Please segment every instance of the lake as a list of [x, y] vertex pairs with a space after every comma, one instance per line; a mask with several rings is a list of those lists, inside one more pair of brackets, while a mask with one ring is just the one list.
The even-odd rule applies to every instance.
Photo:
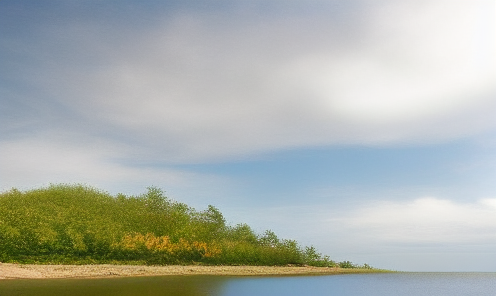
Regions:
[[455, 296], [459, 295], [490, 296], [496, 295], [496, 273], [384, 273], [380, 274], [361, 274], [322, 276], [270, 277], [236, 277], [214, 276], [170, 276], [94, 279], [62, 279], [40, 280], [0, 280], [0, 296], [26, 296], [35, 295], [40, 296], [67, 295], [124, 296], [139, 295], [154, 296], [163, 295], [172, 296], [176, 295], [187, 296], [250, 296], [326, 295], [355, 296], [361, 295], [374, 296], [425, 296]]

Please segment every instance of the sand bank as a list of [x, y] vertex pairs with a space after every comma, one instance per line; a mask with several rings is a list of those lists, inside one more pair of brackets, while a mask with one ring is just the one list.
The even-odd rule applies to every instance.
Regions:
[[290, 275], [317, 275], [334, 274], [353, 273], [374, 272], [371, 270], [349, 269], [336, 268], [316, 267], [305, 266], [307, 267], [286, 266], [282, 267], [266, 266], [179, 266], [175, 265], [167, 266], [147, 266], [125, 265], [40, 265], [0, 263], [0, 279], [25, 279], [70, 278], [96, 278], [111, 277], [134, 276], [186, 275], [228, 275], [235, 276]]

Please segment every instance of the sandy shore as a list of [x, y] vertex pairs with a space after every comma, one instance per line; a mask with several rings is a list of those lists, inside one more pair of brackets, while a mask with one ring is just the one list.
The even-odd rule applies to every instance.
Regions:
[[0, 279], [31, 279], [54, 278], [100, 278], [107, 277], [140, 276], [179, 275], [220, 275], [243, 276], [270, 275], [316, 275], [371, 272], [367, 270], [315, 267], [303, 267], [243, 266], [149, 266], [123, 265], [39, 265], [17, 264], [0, 263]]

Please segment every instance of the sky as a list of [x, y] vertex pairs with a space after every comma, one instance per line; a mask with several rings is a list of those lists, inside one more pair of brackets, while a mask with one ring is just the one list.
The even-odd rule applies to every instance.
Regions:
[[313, 246], [336, 261], [348, 260], [381, 268], [408, 271], [496, 271], [496, 57], [496, 4], [491, 0], [408, 0], [404, 1], [324, 0], [100, 1], [27, 1], [1, 0], [0, 13], [0, 191], [33, 189], [59, 183], [84, 184], [115, 194], [138, 195], [151, 185], [163, 189], [168, 197], [202, 210], [210, 204], [218, 207], [230, 224], [247, 223], [260, 234], [269, 228], [281, 237]]

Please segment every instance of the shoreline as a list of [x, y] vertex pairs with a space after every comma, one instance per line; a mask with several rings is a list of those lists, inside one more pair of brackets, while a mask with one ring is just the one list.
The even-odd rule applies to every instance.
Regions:
[[177, 265], [157, 266], [133, 265], [113, 265], [109, 264], [93, 265], [46, 265], [28, 264], [0, 263], [0, 280], [5, 279], [51, 279], [74, 278], [110, 278], [121, 277], [154, 276], [203, 275], [234, 276], [286, 276], [309, 275], [328, 275], [358, 273], [376, 273], [385, 271], [370, 269], [347, 269], [335, 267], [319, 267], [305, 266], [301, 267], [293, 266], [204, 266], [200, 265], [190, 266]]

